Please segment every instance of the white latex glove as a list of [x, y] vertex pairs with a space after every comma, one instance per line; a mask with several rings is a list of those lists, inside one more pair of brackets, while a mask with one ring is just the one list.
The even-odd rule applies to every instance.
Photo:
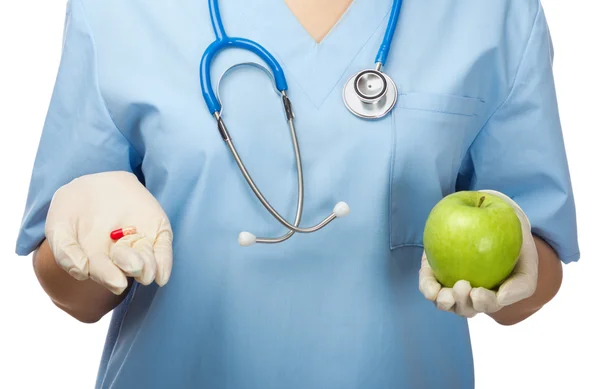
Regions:
[[422, 294], [429, 300], [435, 303], [439, 309], [452, 312], [464, 317], [471, 318], [480, 313], [494, 313], [505, 307], [532, 296], [537, 287], [538, 269], [538, 257], [537, 250], [531, 230], [530, 222], [524, 212], [514, 201], [504, 194], [496, 191], [488, 190], [481, 190], [480, 192], [490, 193], [504, 199], [514, 208], [521, 223], [523, 235], [523, 243], [518, 261], [512, 273], [500, 286], [497, 291], [484, 288], [471, 288], [470, 282], [463, 280], [459, 281], [451, 288], [442, 287], [435, 277], [424, 252], [419, 275], [419, 287]]
[[[127, 277], [132, 277], [142, 284], [147, 285], [155, 281], [161, 286], [167, 283], [170, 276], [172, 265], [172, 230], [167, 216], [157, 201], [132, 173], [124, 172], [107, 172], [83, 176], [76, 179], [60, 188], [54, 195], [48, 212], [45, 229], [46, 237], [58, 265], [78, 280], [92, 279], [117, 295], [123, 293], [128, 284]], [[137, 233], [123, 237], [115, 242], [109, 237], [112, 231], [131, 226], [136, 227]]]

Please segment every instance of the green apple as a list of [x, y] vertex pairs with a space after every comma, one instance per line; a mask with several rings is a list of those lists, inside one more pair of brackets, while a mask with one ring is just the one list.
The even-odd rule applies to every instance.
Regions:
[[435, 205], [429, 215], [425, 225], [423, 238], [424, 248], [429, 264], [438, 281], [445, 287], [451, 287], [459, 280], [469, 281], [472, 287], [496, 288], [511, 274], [518, 260], [522, 243], [522, 234], [520, 221], [511, 205], [499, 197], [485, 192], [469, 191], [460, 191], [446, 196]]

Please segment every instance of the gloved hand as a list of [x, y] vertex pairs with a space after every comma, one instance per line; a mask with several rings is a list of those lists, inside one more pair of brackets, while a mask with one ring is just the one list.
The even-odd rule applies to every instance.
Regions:
[[472, 288], [469, 282], [464, 280], [459, 281], [451, 288], [442, 287], [435, 277], [424, 252], [419, 277], [419, 288], [422, 294], [429, 300], [435, 303], [439, 309], [452, 312], [464, 317], [471, 318], [480, 313], [494, 313], [505, 307], [532, 296], [537, 287], [538, 269], [538, 258], [537, 249], [533, 237], [529, 220], [521, 208], [514, 201], [504, 194], [490, 190], [480, 191], [501, 197], [512, 206], [521, 222], [523, 241], [519, 259], [512, 273], [500, 286], [497, 291], [484, 288]]
[[[158, 202], [138, 180], [136, 176], [127, 172], [108, 172], [88, 175], [78, 178], [60, 188], [54, 195], [48, 212], [45, 229], [46, 237], [58, 265], [78, 280], [92, 279], [119, 296], [128, 286], [127, 277], [132, 277], [145, 286], [155, 281], [161, 286], [167, 283], [170, 276], [172, 265], [172, 232], [169, 220]], [[126, 236], [114, 242], [110, 235], [113, 230], [133, 225], [138, 233]]]

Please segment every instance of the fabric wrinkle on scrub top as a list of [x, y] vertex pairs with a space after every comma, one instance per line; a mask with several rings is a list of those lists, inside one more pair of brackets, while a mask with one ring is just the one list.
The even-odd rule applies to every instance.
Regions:
[[[288, 80], [304, 167], [306, 196], [302, 226], [313, 225], [329, 213], [337, 201], [347, 201], [352, 213], [314, 234], [296, 234], [283, 244], [240, 247], [236, 241], [239, 231], [250, 231], [259, 236], [280, 236], [284, 231], [252, 194], [220, 136], [201, 96], [198, 69], [203, 50], [214, 40], [206, 1], [185, 0], [170, 2], [73, 0], [69, 1], [62, 59], [32, 176], [30, 191], [16, 253], [28, 256], [44, 238], [44, 219], [54, 190], [79, 176], [102, 171], [125, 170], [135, 172], [167, 211], [174, 230], [174, 268], [166, 287], [136, 285], [124, 303], [114, 311], [97, 379], [97, 388], [230, 388], [234, 389], [473, 388], [473, 364], [467, 319], [437, 309], [417, 289], [425, 219], [436, 201], [455, 190], [496, 189], [514, 198], [529, 216], [535, 233], [551, 244], [565, 264], [579, 259], [574, 202], [558, 114], [551, 66], [553, 53], [544, 13], [538, 1], [405, 0], [385, 71], [395, 80], [399, 89], [398, 104], [390, 115], [379, 121], [362, 121], [345, 110], [341, 90], [349, 76], [372, 65], [388, 19], [391, 1], [356, 0], [321, 44], [316, 44], [281, 0], [220, 1], [223, 22], [229, 35], [253, 39], [268, 49], [282, 64]], [[253, 67], [234, 71], [222, 82], [223, 116], [244, 162], [265, 195], [288, 220], [294, 220], [297, 191], [294, 155], [281, 103], [264, 74]], [[250, 53], [230, 50], [219, 55], [212, 66], [213, 83], [233, 63], [258, 60]]]

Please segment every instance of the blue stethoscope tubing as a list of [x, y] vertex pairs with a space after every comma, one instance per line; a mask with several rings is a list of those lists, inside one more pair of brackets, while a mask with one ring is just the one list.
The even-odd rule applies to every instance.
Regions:
[[[221, 105], [214, 91], [211, 80], [210, 73], [210, 68], [213, 58], [221, 51], [230, 48], [237, 48], [251, 51], [262, 59], [272, 71], [276, 86], [280, 92], [287, 91], [288, 87], [285, 75], [283, 69], [273, 55], [261, 45], [253, 41], [243, 38], [230, 37], [226, 34], [220, 13], [218, 4], [218, 0], [208, 0], [209, 11], [213, 29], [216, 39], [205, 51], [202, 58], [200, 68], [200, 76], [202, 92], [205, 101], [211, 115], [220, 111]], [[399, 18], [403, 0], [394, 0], [385, 33], [374, 63], [384, 66], [387, 60], [393, 38]]]
[[[312, 227], [306, 228], [298, 227], [301, 219], [304, 193], [303, 182], [302, 166], [295, 128], [291, 102], [287, 94], [288, 87], [284, 71], [276, 59], [271, 53], [258, 43], [248, 39], [228, 36], [224, 28], [217, 0], [208, 0], [209, 11], [215, 39], [206, 49], [201, 60], [199, 73], [202, 94], [211, 115], [215, 118], [219, 132], [229, 148], [241, 172], [256, 196], [273, 217], [289, 230], [283, 235], [276, 238], [259, 238], [248, 232], [239, 233], [238, 241], [241, 246], [248, 246], [257, 243], [280, 243], [290, 238], [295, 232], [306, 233], [314, 232], [321, 229], [335, 219], [349, 214], [349, 206], [343, 202], [337, 203], [330, 215]], [[298, 199], [296, 215], [294, 223], [290, 223], [277, 212], [264, 197], [252, 179], [236, 149], [221, 115], [222, 107], [218, 94], [214, 89], [211, 80], [211, 64], [218, 53], [230, 48], [235, 48], [250, 51], [262, 59], [272, 73], [272, 78], [275, 88], [281, 96], [286, 117], [292, 138], [298, 173]], [[376, 57], [376, 71], [369, 71], [382, 79], [384, 75], [379, 71], [387, 60], [400, 12], [402, 0], [394, 0], [385, 34]]]
[[402, 0], [394, 0], [387, 25], [385, 34], [376, 57], [375, 63], [384, 66], [387, 61], [388, 55], [390, 50], [397, 24], [399, 20], [401, 7], [402, 7]]
[[264, 61], [271, 70], [274, 78], [277, 89], [281, 92], [286, 91], [288, 87], [284, 72], [281, 66], [272, 54], [261, 45], [251, 40], [243, 38], [230, 37], [226, 34], [221, 17], [218, 4], [218, 0], [209, 0], [208, 2], [211, 21], [216, 39], [205, 51], [201, 61], [200, 70], [200, 77], [203, 96], [205, 100], [211, 115], [220, 111], [221, 105], [214, 91], [211, 80], [210, 73], [210, 67], [213, 59], [220, 51], [231, 48], [235, 48], [247, 50], [255, 54]]

